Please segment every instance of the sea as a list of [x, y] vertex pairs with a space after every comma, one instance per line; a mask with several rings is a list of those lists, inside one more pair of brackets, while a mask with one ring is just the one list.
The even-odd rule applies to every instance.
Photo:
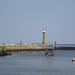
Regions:
[[13, 54], [11, 55], [0, 57], [0, 75], [75, 75], [75, 61], [73, 63], [72, 61], [73, 57], [75, 59], [75, 50], [55, 50], [55, 56], [45, 56], [45, 52], [39, 52], [23, 53]]

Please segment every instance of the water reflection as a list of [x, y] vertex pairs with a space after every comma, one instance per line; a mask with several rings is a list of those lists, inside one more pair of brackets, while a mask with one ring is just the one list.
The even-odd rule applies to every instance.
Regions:
[[75, 61], [72, 61], [73, 64], [75, 64]]

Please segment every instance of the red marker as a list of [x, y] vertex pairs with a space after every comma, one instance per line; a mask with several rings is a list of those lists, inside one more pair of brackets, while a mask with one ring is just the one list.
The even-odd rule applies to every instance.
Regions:
[[55, 42], [56, 44], [56, 41]]

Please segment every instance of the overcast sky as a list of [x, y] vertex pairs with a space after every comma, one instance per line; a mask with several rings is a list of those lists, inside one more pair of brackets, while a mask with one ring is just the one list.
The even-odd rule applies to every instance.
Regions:
[[42, 32], [44, 28], [46, 32], [46, 43], [51, 42], [57, 41], [57, 43], [66, 43], [75, 44], [75, 0], [0, 0], [0, 43], [19, 43], [21, 41], [24, 43], [42, 43], [43, 38], [42, 40], [43, 35]]

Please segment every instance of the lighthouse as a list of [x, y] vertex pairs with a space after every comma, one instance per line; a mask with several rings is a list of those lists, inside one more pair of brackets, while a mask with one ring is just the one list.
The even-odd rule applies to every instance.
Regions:
[[45, 44], [45, 30], [43, 30], [43, 40], [42, 44]]

